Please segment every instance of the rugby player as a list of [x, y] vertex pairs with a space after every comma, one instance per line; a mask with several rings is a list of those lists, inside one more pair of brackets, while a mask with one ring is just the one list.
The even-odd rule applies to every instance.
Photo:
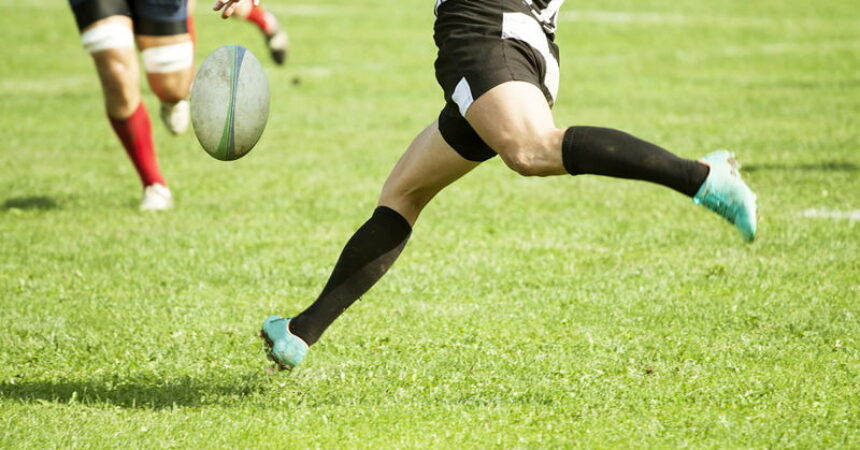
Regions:
[[[668, 187], [709, 208], [733, 224], [748, 242], [756, 236], [756, 197], [742, 179], [732, 153], [723, 150], [709, 153], [697, 161], [681, 158], [658, 146], [615, 129], [586, 126], [557, 127], [550, 110], [559, 88], [558, 49], [554, 42], [557, 16], [563, 0], [436, 0], [434, 32], [438, 53], [435, 65], [436, 77], [444, 92], [446, 102], [438, 117], [416, 136], [385, 182], [375, 211], [347, 242], [321, 294], [307, 309], [291, 319], [272, 315], [264, 321], [261, 334], [269, 347], [268, 355], [283, 370], [298, 365], [332, 322], [380, 279], [400, 255], [423, 208], [437, 193], [484, 161], [498, 155], [508, 167], [523, 176], [579, 175], [590, 174], [647, 181]], [[222, 16], [229, 16], [238, 0], [217, 0], [214, 9], [223, 9]]]
[[279, 65], [283, 65], [286, 61], [289, 44], [288, 36], [280, 25], [278, 20], [271, 12], [267, 11], [261, 6], [252, 2], [244, 2], [239, 4], [233, 16], [244, 19], [256, 25], [263, 35], [266, 40], [267, 47], [274, 62]]
[[[84, 48], [92, 55], [103, 91], [109, 121], [136, 168], [144, 188], [140, 209], [148, 211], [166, 210], [173, 206], [172, 194], [159, 168], [152, 136], [150, 118], [141, 98], [139, 65], [134, 45], [140, 49], [147, 80], [152, 90], [161, 101], [160, 116], [168, 130], [175, 135], [187, 132], [190, 122], [190, 109], [187, 99], [193, 77], [194, 48], [193, 1], [179, 0], [69, 0], [79, 30]], [[284, 62], [288, 39], [273, 16], [249, 1], [238, 10], [241, 16], [256, 24], [266, 36], [273, 59], [280, 64]]]
[[186, 131], [189, 124], [189, 107], [187, 99], [193, 75], [193, 45], [188, 22], [189, 12], [185, 0], [69, 0], [80, 32], [83, 46], [92, 55], [101, 84], [109, 121], [132, 161], [145, 188], [140, 209], [152, 211], [170, 209], [173, 203], [172, 195], [159, 168], [153, 143], [150, 119], [141, 98], [139, 66], [135, 45], [140, 49], [148, 83], [161, 102], [161, 118], [171, 133], [178, 134]]

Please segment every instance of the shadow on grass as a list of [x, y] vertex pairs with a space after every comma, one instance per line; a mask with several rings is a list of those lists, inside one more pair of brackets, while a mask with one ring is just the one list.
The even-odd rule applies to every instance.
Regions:
[[56, 382], [40, 381], [31, 382], [21, 381], [0, 383], [0, 399], [11, 400], [32, 403], [42, 403], [49, 402], [67, 404], [108, 405], [126, 408], [160, 409], [177, 407], [191, 407], [230, 403], [263, 389], [260, 376], [247, 376], [239, 379], [234, 379], [229, 384], [213, 382], [209, 380], [186, 378], [164, 381], [155, 380], [138, 382], [131, 380], [113, 382], [106, 380], [74, 381], [61, 380]]
[[13, 209], [24, 210], [49, 210], [58, 209], [59, 205], [53, 198], [45, 196], [30, 196], [26, 197], [10, 198], [5, 201], [3, 205], [3, 209], [8, 211]]
[[767, 171], [811, 171], [834, 172], [856, 172], [860, 171], [860, 166], [854, 163], [842, 161], [823, 161], [818, 163], [798, 164], [782, 164], [778, 163], [766, 164], [751, 164], [742, 166], [742, 170], [746, 172]]

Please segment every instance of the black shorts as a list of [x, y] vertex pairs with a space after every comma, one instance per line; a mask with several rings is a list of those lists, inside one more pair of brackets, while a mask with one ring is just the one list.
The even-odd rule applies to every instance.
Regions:
[[188, 32], [188, 17], [187, 0], [68, 0], [72, 9], [80, 32], [96, 21], [115, 15], [122, 15], [131, 17], [135, 34], [157, 36], [171, 36]]
[[436, 78], [444, 92], [446, 103], [439, 116], [439, 130], [446, 142], [468, 161], [484, 161], [497, 155], [477, 134], [464, 117], [471, 103], [490, 89], [508, 81], [525, 81], [540, 87], [551, 107], [557, 94], [559, 68], [558, 63], [559, 53], [552, 34], [547, 34], [541, 24], [533, 16], [530, 8], [521, 0], [444, 0], [437, 5], [434, 38], [438, 51], [435, 67]]

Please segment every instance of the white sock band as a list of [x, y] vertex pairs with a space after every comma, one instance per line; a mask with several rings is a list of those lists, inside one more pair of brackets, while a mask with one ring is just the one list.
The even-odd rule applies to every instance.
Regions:
[[134, 37], [130, 28], [122, 24], [114, 22], [107, 22], [89, 29], [81, 34], [81, 38], [83, 46], [90, 54], [113, 48], [129, 48], [134, 46]]
[[193, 45], [191, 41], [149, 48], [142, 51], [143, 63], [145, 69], [147, 73], [169, 73], [179, 71], [193, 66]]

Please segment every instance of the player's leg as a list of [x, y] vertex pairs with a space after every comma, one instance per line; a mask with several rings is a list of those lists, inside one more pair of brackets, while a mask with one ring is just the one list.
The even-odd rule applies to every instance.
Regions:
[[448, 145], [439, 132], [438, 125], [434, 122], [416, 137], [388, 177], [373, 215], [359, 228], [346, 244], [325, 286], [316, 301], [295, 318], [287, 319], [274, 316], [265, 321], [262, 332], [271, 348], [270, 357], [283, 368], [294, 366], [303, 360], [308, 345], [313, 345], [334, 320], [378, 281], [396, 260], [405, 246], [420, 212], [436, 194], [479, 164], [462, 158]]
[[134, 51], [130, 18], [118, 15], [102, 19], [88, 26], [82, 30], [82, 42], [84, 46], [90, 53], [93, 59], [102, 89], [107, 112], [110, 118], [124, 119], [132, 115], [140, 104], [141, 100], [138, 62]]
[[189, 14], [188, 5], [185, 0], [160, 1], [143, 0], [133, 3], [134, 30], [138, 47], [141, 51], [143, 63], [147, 76], [147, 80], [153, 92], [161, 101], [160, 115], [168, 130], [174, 134], [181, 134], [188, 130], [190, 122], [190, 107], [187, 100], [193, 78], [194, 47], [192, 37], [189, 31]]
[[475, 134], [488, 150], [474, 156], [483, 158], [499, 154], [507, 165], [522, 175], [594, 174], [650, 181], [667, 186], [692, 197], [732, 221], [749, 240], [755, 233], [754, 196], [734, 170], [725, 152], [707, 156], [705, 164], [680, 158], [658, 146], [613, 129], [577, 126], [559, 129], [554, 123], [549, 105], [555, 100], [559, 85], [558, 49], [547, 29], [551, 24], [539, 22], [526, 1], [500, 0], [496, 2], [445, 2], [438, 5], [434, 32], [439, 51], [436, 63], [436, 76], [446, 94], [449, 115], [468, 119], [470, 133]]
[[112, 127], [134, 165], [144, 187], [144, 196], [140, 209], [149, 210], [169, 209], [172, 205], [172, 199], [163, 176], [159, 169], [152, 137], [150, 120], [140, 94], [139, 67], [135, 52], [131, 20], [128, 16], [129, 9], [123, 0], [73, 0], [71, 5], [80, 30], [83, 46], [92, 56], [103, 91], [107, 115]]
[[[709, 169], [704, 164], [680, 158], [659, 147], [616, 130], [579, 127], [564, 129], [557, 128], [542, 90], [530, 83], [513, 81], [495, 87], [473, 102], [466, 114], [466, 119], [487, 144], [496, 151], [509, 167], [524, 176], [541, 176], [566, 174], [594, 174], [651, 181], [668, 186], [691, 197], [696, 193], [707, 175]], [[591, 139], [572, 140], [573, 133], [586, 133]]]
[[[709, 155], [702, 162], [681, 158], [658, 146], [615, 129], [581, 126], [575, 126], [564, 129], [556, 127], [543, 92], [532, 83], [514, 81], [499, 85], [485, 93], [470, 105], [465, 117], [485, 142], [498, 153], [509, 167], [522, 175], [533, 176], [557, 175], [567, 173], [572, 175], [591, 174], [648, 181], [666, 186], [697, 200], [714, 210], [736, 225], [746, 239], [751, 240], [755, 234], [755, 197], [739, 177], [726, 152]], [[705, 199], [709, 192], [712, 197], [710, 205]]]
[[396, 211], [406, 219], [413, 227], [424, 207], [444, 188], [478, 166], [480, 162], [466, 160], [447, 143], [440, 133], [438, 121], [434, 121], [416, 137], [391, 172], [384, 185], [378, 202], [379, 206], [387, 207]]
[[173, 134], [181, 134], [187, 131], [190, 123], [190, 107], [187, 100], [193, 78], [193, 46], [190, 34], [185, 33], [180, 35], [168, 36], [137, 36], [137, 41], [143, 56], [144, 67], [147, 74], [147, 80], [153, 92], [161, 100], [160, 115], [167, 129]]
[[289, 40], [287, 35], [283, 28], [274, 14], [266, 10], [260, 5], [254, 5], [253, 2], [243, 2], [236, 5], [233, 16], [243, 19], [256, 25], [266, 40], [272, 59], [279, 65], [283, 65], [286, 60], [289, 47]]

